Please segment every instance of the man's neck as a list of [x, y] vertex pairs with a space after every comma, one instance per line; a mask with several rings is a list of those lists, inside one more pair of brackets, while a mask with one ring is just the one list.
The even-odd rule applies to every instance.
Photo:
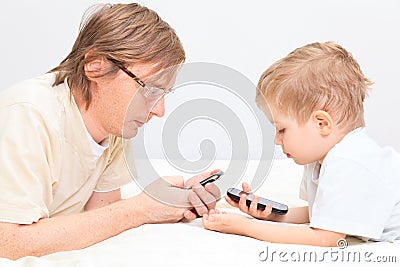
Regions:
[[72, 94], [74, 98], [82, 118], [88, 132], [96, 143], [101, 143], [104, 139], [108, 137], [108, 135], [101, 126], [96, 120], [90, 105], [87, 107], [86, 103], [81, 95], [74, 90], [72, 90]]

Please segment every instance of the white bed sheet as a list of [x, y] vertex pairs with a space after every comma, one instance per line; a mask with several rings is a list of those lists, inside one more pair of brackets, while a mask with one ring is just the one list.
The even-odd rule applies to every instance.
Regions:
[[[343, 249], [335, 248], [323, 248], [300, 245], [274, 244], [242, 236], [223, 234], [203, 229], [200, 218], [190, 223], [162, 224], [150, 224], [126, 231], [114, 237], [87, 248], [79, 250], [56, 253], [41, 257], [25, 257], [15, 261], [0, 258], [0, 266], [143, 266], [229, 266], [233, 265], [252, 266], [287, 266], [294, 263], [298, 266], [308, 266], [316, 261], [324, 266], [336, 266], [340, 265], [373, 266], [381, 264], [377, 261], [400, 261], [400, 244], [378, 243], [366, 243], [354, 238], [348, 238], [349, 247]], [[274, 160], [269, 176], [257, 193], [277, 201], [281, 201], [291, 207], [305, 205], [306, 203], [298, 198], [299, 185], [301, 180], [302, 167], [296, 165], [290, 160]], [[128, 197], [141, 191], [134, 182], [123, 188], [123, 196]], [[240, 212], [229, 207], [223, 199], [218, 204], [219, 208], [229, 212]], [[389, 265], [396, 266], [396, 262]]]

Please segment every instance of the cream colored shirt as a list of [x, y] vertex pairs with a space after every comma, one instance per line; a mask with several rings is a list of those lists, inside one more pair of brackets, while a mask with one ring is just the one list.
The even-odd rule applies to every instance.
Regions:
[[71, 94], [67, 82], [53, 87], [55, 74], [51, 73], [23, 82], [11, 88], [0, 93], [0, 221], [24, 224], [29, 224], [43, 218], [82, 212], [86, 203], [94, 191], [109, 191], [119, 188], [132, 180], [130, 173], [135, 174], [135, 170], [129, 170], [125, 161], [123, 139], [113, 136], [109, 137], [108, 146], [98, 158], [94, 154], [88, 137], [88, 133], [78, 108]]

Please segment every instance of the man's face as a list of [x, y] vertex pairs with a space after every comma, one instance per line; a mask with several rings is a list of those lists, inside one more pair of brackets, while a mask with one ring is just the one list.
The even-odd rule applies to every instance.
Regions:
[[161, 117], [165, 114], [164, 95], [153, 97], [146, 93], [150, 87], [154, 86], [162, 89], [171, 88], [175, 80], [175, 73], [167, 79], [160, 79], [153, 78], [153, 65], [140, 64], [132, 67], [127, 67], [127, 70], [133, 73], [146, 84], [146, 88], [144, 88], [125, 72], [121, 70], [113, 77], [109, 79], [104, 79], [96, 83], [96, 88], [92, 90], [93, 96], [93, 100], [91, 104], [96, 111], [96, 116], [102, 127], [106, 133], [125, 138], [131, 138], [137, 135], [138, 129], [150, 120], [154, 116]]

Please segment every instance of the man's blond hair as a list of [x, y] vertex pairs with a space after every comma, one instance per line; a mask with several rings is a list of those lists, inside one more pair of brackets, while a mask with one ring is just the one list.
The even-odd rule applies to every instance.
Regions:
[[130, 4], [113, 4], [97, 5], [87, 10], [81, 22], [79, 34], [69, 55], [61, 62], [59, 66], [50, 71], [57, 72], [56, 80], [54, 85], [61, 84], [67, 76], [69, 81], [74, 89], [79, 91], [88, 106], [91, 101], [91, 94], [89, 86], [89, 81], [84, 72], [84, 65], [96, 58], [105, 58], [118, 65], [101, 75], [103, 76], [117, 72], [121, 66], [140, 63], [149, 63], [154, 64], [154, 72], [183, 63], [185, 59], [185, 53], [182, 45], [174, 30], [152, 10], [135, 3]]
[[359, 65], [350, 53], [338, 44], [331, 42], [313, 43], [296, 49], [284, 58], [276, 62], [265, 71], [259, 80], [256, 97], [257, 104], [262, 107], [266, 102], [283, 114], [295, 119], [301, 125], [308, 121], [313, 111], [318, 110], [323, 110], [329, 113], [337, 124], [344, 129], [349, 130], [365, 126], [363, 102], [367, 94], [368, 87], [372, 84], [363, 74]]

